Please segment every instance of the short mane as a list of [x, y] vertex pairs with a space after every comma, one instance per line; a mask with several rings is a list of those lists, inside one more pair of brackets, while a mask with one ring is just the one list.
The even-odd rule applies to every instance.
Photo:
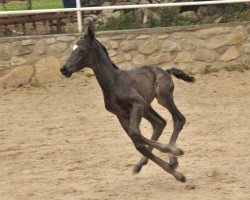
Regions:
[[115, 67], [117, 69], [119, 69], [112, 61], [109, 56], [108, 53], [108, 52], [105, 46], [102, 44], [96, 39], [96, 40], [100, 45], [110, 60], [114, 68]]

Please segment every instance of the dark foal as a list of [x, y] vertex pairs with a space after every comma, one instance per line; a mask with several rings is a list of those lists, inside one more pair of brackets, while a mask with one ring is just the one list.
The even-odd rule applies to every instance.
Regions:
[[[135, 70], [127, 71], [121, 70], [113, 64], [109, 57], [106, 49], [95, 37], [93, 24], [90, 24], [86, 34], [78, 40], [72, 52], [65, 65], [61, 68], [61, 72], [65, 77], [69, 77], [74, 73], [86, 67], [90, 67], [94, 72], [103, 92], [105, 107], [107, 110], [116, 115], [123, 128], [131, 139], [137, 149], [143, 156], [139, 162], [133, 167], [133, 173], [139, 173], [143, 165], [146, 165], [149, 159], [153, 161], [163, 169], [171, 174], [178, 180], [184, 182], [186, 179], [184, 175], [176, 170], [178, 163], [176, 156], [185, 154], [180, 148], [175, 147], [176, 140], [185, 123], [185, 118], [177, 108], [173, 99], [173, 95], [174, 85], [170, 75], [172, 74], [178, 78], [188, 82], [194, 82], [194, 78], [189, 76], [180, 70], [174, 68], [165, 70], [155, 66], [145, 66]], [[166, 125], [166, 122], [150, 105], [155, 97], [161, 105], [168, 109], [172, 116], [174, 124], [174, 129], [169, 144], [162, 144], [157, 141]], [[150, 140], [146, 138], [141, 134], [139, 127], [142, 117], [146, 118], [152, 125], [153, 129], [153, 134]], [[153, 147], [162, 152], [171, 153], [170, 164], [156, 156], [152, 152]]]

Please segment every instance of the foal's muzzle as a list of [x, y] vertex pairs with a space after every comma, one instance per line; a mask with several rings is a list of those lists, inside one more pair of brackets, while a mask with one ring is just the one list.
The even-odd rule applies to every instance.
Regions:
[[67, 78], [71, 77], [72, 73], [68, 71], [68, 70], [64, 65], [60, 70], [63, 76], [65, 76]]

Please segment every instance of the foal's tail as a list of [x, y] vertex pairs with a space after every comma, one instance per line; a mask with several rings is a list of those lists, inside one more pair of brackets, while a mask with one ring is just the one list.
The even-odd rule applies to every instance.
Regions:
[[165, 70], [171, 75], [174, 75], [176, 78], [181, 79], [187, 82], [193, 83], [195, 82], [195, 78], [191, 76], [190, 76], [181, 70], [180, 69], [173, 68]]

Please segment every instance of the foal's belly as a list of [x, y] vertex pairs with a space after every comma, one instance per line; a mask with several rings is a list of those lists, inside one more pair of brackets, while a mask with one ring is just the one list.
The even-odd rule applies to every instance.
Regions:
[[156, 96], [155, 88], [153, 83], [151, 81], [150, 83], [144, 82], [144, 84], [137, 86], [137, 90], [138, 92], [144, 99], [147, 103], [149, 105], [150, 105]]
[[150, 68], [146, 67], [139, 70], [134, 74], [131, 74], [135, 82], [133, 83], [135, 83], [134, 87], [135, 87], [137, 92], [144, 98], [148, 105], [149, 104], [150, 104], [156, 96], [155, 87], [155, 74], [148, 70]]
[[153, 87], [149, 87], [146, 89], [144, 98], [145, 98], [151, 103], [156, 96], [155, 87], [151, 86]]

